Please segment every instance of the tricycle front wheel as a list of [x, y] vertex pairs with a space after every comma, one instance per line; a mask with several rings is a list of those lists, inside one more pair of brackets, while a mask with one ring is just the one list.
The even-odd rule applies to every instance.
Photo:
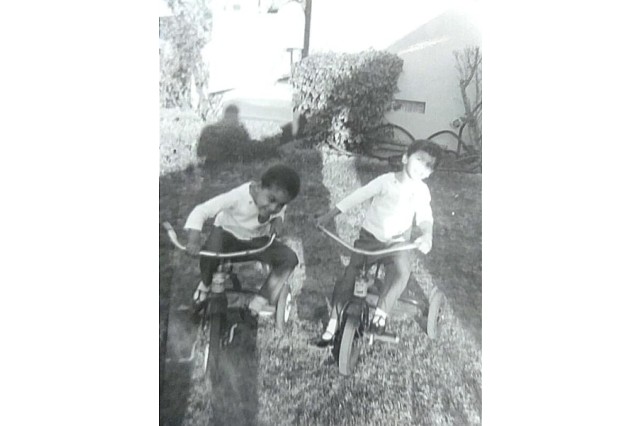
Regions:
[[216, 383], [217, 372], [222, 351], [222, 344], [223, 328], [225, 320], [223, 313], [215, 313], [210, 315], [208, 324], [209, 330], [209, 339], [205, 347], [205, 375], [210, 382], [212, 386]]
[[339, 373], [346, 376], [352, 374], [355, 369], [362, 346], [362, 341], [360, 333], [360, 319], [353, 315], [348, 315], [342, 331], [339, 346], [339, 357], [338, 361]]

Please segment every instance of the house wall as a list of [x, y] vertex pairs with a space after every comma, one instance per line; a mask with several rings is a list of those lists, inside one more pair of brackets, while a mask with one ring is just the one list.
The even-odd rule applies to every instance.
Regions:
[[[386, 119], [405, 128], [417, 138], [425, 138], [437, 131], [446, 129], [454, 130], [450, 123], [463, 114], [464, 108], [458, 84], [459, 79], [453, 51], [469, 46], [482, 46], [477, 2], [458, 2], [442, 1], [428, 2], [412, 0], [397, 0], [393, 2], [370, 0], [322, 0], [313, 2], [311, 29], [311, 52], [331, 50], [346, 52], [356, 52], [370, 48], [389, 51], [397, 54], [404, 60], [403, 71], [398, 81], [399, 92], [394, 96], [398, 99], [425, 103], [425, 113], [394, 111], [387, 114]], [[450, 147], [456, 142], [451, 139]]]
[[390, 112], [387, 116], [388, 120], [407, 129], [417, 138], [425, 138], [440, 130], [456, 130], [449, 124], [455, 119], [465, 114], [459, 83], [460, 76], [456, 67], [454, 51], [459, 51], [469, 46], [481, 46], [481, 38], [478, 29], [471, 26], [464, 16], [453, 12], [446, 12], [413, 32], [403, 39], [389, 46], [388, 50], [399, 55], [404, 61], [403, 70], [398, 83], [400, 91], [394, 96], [398, 99], [403, 99], [426, 102], [424, 114], [409, 113], [404, 111]]

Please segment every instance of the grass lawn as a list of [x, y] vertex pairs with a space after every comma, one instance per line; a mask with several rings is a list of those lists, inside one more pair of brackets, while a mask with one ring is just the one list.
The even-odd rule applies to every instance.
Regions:
[[[428, 255], [416, 255], [413, 276], [407, 291], [419, 296], [435, 284], [447, 296], [440, 338], [431, 341], [425, 333], [425, 316], [402, 316], [392, 319], [390, 330], [402, 337], [398, 345], [378, 343], [365, 347], [356, 371], [352, 377], [341, 377], [329, 350], [316, 348], [312, 343], [320, 336], [327, 314], [327, 302], [334, 283], [347, 260], [346, 253], [312, 227], [314, 214], [323, 211], [359, 185], [388, 170], [385, 164], [340, 159], [324, 160], [317, 151], [289, 153], [286, 162], [304, 173], [301, 194], [289, 207], [286, 221], [289, 225], [287, 240], [298, 254], [301, 264], [291, 280], [296, 303], [288, 329], [283, 333], [275, 331], [272, 318], [260, 318], [258, 328], [241, 322], [236, 331], [237, 337], [224, 360], [221, 383], [213, 389], [206, 388], [197, 360], [189, 364], [165, 363], [165, 357], [174, 359], [188, 352], [194, 339], [195, 325], [176, 309], [188, 303], [198, 279], [197, 261], [174, 251], [160, 228], [160, 350], [162, 383], [161, 392], [161, 425], [229, 424], [378, 425], [398, 424], [451, 425], [480, 424], [481, 414], [481, 176], [440, 171], [429, 178], [435, 222], [433, 251]], [[160, 221], [169, 220], [180, 233], [188, 214], [196, 204], [254, 178], [277, 159], [266, 162], [238, 165], [222, 165], [210, 176], [199, 171], [171, 173], [160, 178]], [[335, 229], [345, 240], [354, 241], [363, 213], [361, 209], [336, 219]], [[259, 285], [259, 272], [248, 266], [242, 273], [248, 285]]]

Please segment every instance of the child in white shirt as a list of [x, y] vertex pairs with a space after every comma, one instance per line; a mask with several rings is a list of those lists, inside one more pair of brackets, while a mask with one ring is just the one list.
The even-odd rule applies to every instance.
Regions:
[[[214, 227], [204, 246], [204, 250], [216, 252], [229, 252], [242, 251], [264, 246], [272, 233], [280, 234], [283, 227], [283, 221], [286, 205], [298, 195], [300, 187], [300, 178], [296, 171], [284, 165], [277, 165], [268, 169], [262, 176], [260, 181], [251, 181], [213, 198], [195, 207], [187, 219], [185, 226], [188, 232], [187, 252], [193, 256], [198, 256], [201, 246], [200, 237], [202, 228], [206, 220], [214, 218]], [[259, 292], [249, 304], [250, 310], [257, 314], [267, 303], [274, 305], [285, 282], [298, 263], [298, 259], [294, 251], [281, 242], [276, 240], [264, 252], [250, 256], [246, 256], [238, 260], [258, 260], [271, 266], [269, 275]], [[193, 296], [195, 308], [200, 309], [209, 291], [213, 276], [221, 260], [200, 255], [200, 266], [201, 280]]]
[[[409, 240], [414, 219], [422, 234], [415, 241], [420, 251], [426, 254], [431, 250], [433, 221], [430, 204], [431, 198], [428, 186], [423, 182], [435, 169], [440, 158], [442, 150], [437, 144], [424, 140], [418, 140], [413, 143], [402, 158], [403, 168], [400, 172], [383, 174], [352, 193], [341, 201], [331, 210], [319, 218], [317, 223], [324, 226], [334, 217], [367, 200], [372, 199], [361, 229], [359, 239], [354, 242], [354, 247], [372, 251], [384, 249]], [[332, 299], [332, 309], [328, 325], [319, 344], [325, 345], [332, 341], [337, 328], [337, 317], [344, 304], [352, 295], [357, 274], [366, 261], [370, 263], [381, 258], [385, 266], [385, 284], [379, 298], [372, 323], [373, 332], [384, 333], [388, 314], [406, 287], [410, 274], [410, 251], [400, 251], [387, 256], [368, 257], [358, 254], [353, 254], [341, 280], [335, 284]]]

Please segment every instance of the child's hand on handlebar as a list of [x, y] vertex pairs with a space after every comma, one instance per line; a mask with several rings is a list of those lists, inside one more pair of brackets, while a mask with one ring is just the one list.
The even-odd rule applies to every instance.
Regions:
[[198, 256], [201, 248], [200, 237], [200, 231], [191, 229], [188, 234], [188, 241], [186, 245], [186, 250], [189, 255], [194, 256]]
[[329, 219], [327, 214], [323, 214], [325, 215], [321, 215], [316, 218], [316, 227], [320, 227], [321, 226], [326, 227], [326, 226], [330, 219]]
[[282, 235], [284, 230], [284, 226], [283, 221], [281, 217], [277, 217], [271, 221], [269, 234], [272, 235], [280, 236]]
[[326, 227], [331, 220], [341, 212], [338, 209], [334, 208], [333, 209], [326, 213], [317, 217], [316, 218], [316, 226], [319, 227], [319, 226]]
[[418, 246], [418, 250], [425, 254], [426, 254], [431, 250], [432, 246], [432, 241], [431, 237], [426, 235], [423, 235], [419, 237], [413, 242]]

